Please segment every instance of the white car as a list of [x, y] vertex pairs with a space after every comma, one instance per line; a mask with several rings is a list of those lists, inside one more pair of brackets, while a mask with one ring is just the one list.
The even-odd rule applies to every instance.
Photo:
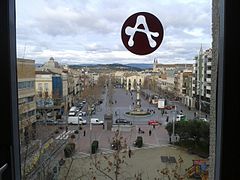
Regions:
[[91, 118], [90, 123], [92, 124], [103, 125], [104, 123], [104, 121], [100, 120], [97, 118]]
[[182, 114], [178, 114], [176, 117], [176, 121], [185, 120], [186, 116]]
[[207, 119], [203, 117], [202, 117], [198, 119], [206, 122], [207, 122]]

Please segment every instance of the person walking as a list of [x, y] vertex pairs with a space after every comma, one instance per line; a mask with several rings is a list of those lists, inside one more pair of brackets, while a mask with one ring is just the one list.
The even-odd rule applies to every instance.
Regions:
[[68, 126], [66, 126], [66, 132], [68, 132]]
[[167, 123], [169, 120], [169, 116], [167, 116], [166, 121]]
[[86, 131], [84, 129], [83, 134], [83, 136], [86, 136]]
[[129, 146], [128, 153], [129, 158], [131, 158], [132, 152]]
[[149, 136], [151, 136], [151, 132], [152, 133], [150, 128], [149, 132]]

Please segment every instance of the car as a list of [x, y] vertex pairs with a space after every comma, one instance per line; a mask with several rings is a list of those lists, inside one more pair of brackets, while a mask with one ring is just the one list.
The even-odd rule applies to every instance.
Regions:
[[97, 118], [91, 118], [90, 121], [91, 124], [102, 125], [104, 124], [104, 121], [100, 120]]
[[176, 107], [172, 105], [168, 105], [164, 107], [166, 110], [170, 110], [175, 108]]
[[118, 124], [132, 124], [132, 122], [128, 120], [121, 118], [119, 118], [115, 120], [115, 123]]
[[66, 120], [64, 120], [60, 119], [62, 120], [57, 120], [57, 124], [62, 125], [63, 125], [67, 124]]
[[148, 125], [160, 125], [159, 121], [155, 120], [149, 120], [148, 123]]
[[86, 116], [88, 114], [86, 112], [82, 111], [80, 111], [79, 114], [79, 116]]
[[182, 114], [177, 114], [176, 119], [176, 121], [185, 120], [186, 120], [186, 116]]
[[51, 119], [47, 119], [43, 121], [43, 124], [48, 125], [57, 125], [59, 123], [55, 120]]
[[79, 117], [79, 124], [83, 124], [83, 125], [87, 124], [87, 120], [82, 118], [83, 117]]
[[202, 117], [198, 119], [206, 122], [207, 122], [207, 119], [203, 117]]

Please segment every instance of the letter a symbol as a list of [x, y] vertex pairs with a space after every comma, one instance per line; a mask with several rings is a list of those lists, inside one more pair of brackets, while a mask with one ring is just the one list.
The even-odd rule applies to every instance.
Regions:
[[[129, 37], [130, 35], [129, 41], [128, 39], [128, 44], [131, 48], [134, 44], [134, 40], [133, 39], [136, 32], [138, 32], [145, 33], [147, 37], [150, 47], [152, 48], [156, 47], [157, 44], [155, 40], [151, 38], [153, 37], [151, 36], [155, 37], [158, 37], [159, 35], [159, 33], [157, 32], [153, 32], [149, 31], [148, 25], [147, 25], [145, 17], [143, 15], [139, 15], [137, 18], [137, 20], [135, 26], [133, 28], [129, 26], [126, 27], [125, 32]], [[144, 29], [138, 29], [139, 25], [143, 25]]]

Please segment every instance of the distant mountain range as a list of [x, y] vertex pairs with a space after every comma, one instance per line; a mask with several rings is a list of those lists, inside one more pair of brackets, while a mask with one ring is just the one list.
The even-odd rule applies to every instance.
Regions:
[[131, 63], [129, 64], [125, 64], [128, 66], [134, 67], [142, 69], [148, 69], [153, 67], [153, 64], [137, 63]]
[[[136, 70], [140, 71], [140, 70], [152, 68], [152, 64], [136, 63], [122, 64], [116, 63], [112, 63], [114, 64], [79, 64], [69, 65], [69, 67], [74, 68], [86, 67], [93, 68], [97, 68], [95, 69], [101, 68], [99, 69], [104, 68], [121, 69], [124, 70]], [[34, 66], [39, 67], [43, 66], [41, 65], [43, 64], [37, 64]]]

